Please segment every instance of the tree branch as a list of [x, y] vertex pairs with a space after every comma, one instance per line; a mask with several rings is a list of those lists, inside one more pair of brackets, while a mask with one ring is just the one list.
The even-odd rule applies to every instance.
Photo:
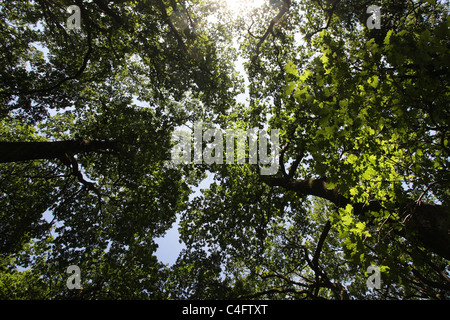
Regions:
[[325, 225], [318, 242], [312, 261], [312, 265], [318, 267], [318, 263], [319, 259], [324, 243], [325, 240], [331, 228], [331, 224], [329, 220], [328, 220]]
[[77, 179], [77, 180], [90, 190], [94, 192], [98, 197], [101, 201], [102, 194], [101, 196], [101, 193], [97, 188], [94, 183], [85, 180], [80, 170], [79, 169], [78, 163], [75, 158], [71, 155], [69, 154], [65, 154], [65, 157], [61, 158], [61, 159], [66, 165], [72, 169], [72, 173]]
[[[450, 259], [450, 230], [448, 227], [450, 224], [450, 218], [448, 210], [445, 206], [421, 203], [419, 206], [413, 201], [406, 201], [403, 203], [396, 203], [396, 210], [404, 213], [409, 213], [411, 217], [406, 224], [403, 230], [398, 231], [399, 235], [412, 239], [425, 246], [429, 249], [443, 258]], [[369, 201], [369, 203], [354, 203], [340, 193], [339, 188], [328, 190], [325, 179], [294, 180], [290, 181], [282, 177], [277, 177], [261, 176], [261, 180], [270, 186], [279, 186], [296, 192], [301, 195], [305, 196], [310, 195], [317, 196], [330, 201], [338, 207], [344, 207], [349, 204], [353, 206], [355, 216], [363, 217], [363, 214], [371, 211], [378, 212], [383, 209], [382, 204], [376, 200]], [[361, 218], [368, 220], [369, 224], [374, 223], [368, 218]]]
[[179, 33], [175, 26], [173, 24], [170, 18], [167, 13], [164, 3], [160, 0], [157, 1], [158, 7], [163, 17], [166, 21], [171, 31], [175, 37], [178, 43], [182, 50], [186, 53], [187, 51], [187, 47]]
[[30, 94], [48, 92], [58, 88], [66, 82], [76, 79], [82, 75], [86, 68], [93, 50], [92, 45], [92, 38], [90, 30], [89, 31], [89, 27], [87, 33], [88, 48], [84, 56], [83, 61], [80, 67], [75, 74], [66, 77], [60, 80], [56, 83], [48, 87], [38, 89], [34, 89], [20, 92], [1, 92], [0, 95], [23, 94]]
[[119, 25], [123, 24], [124, 22], [122, 18], [116, 12], [112, 10], [104, 0], [93, 0], [94, 3], [105, 13], [109, 16], [112, 17], [116, 24], [117, 23]]
[[309, 39], [314, 35], [324, 30], [328, 29], [331, 23], [335, 8], [336, 8], [340, 1], [341, 0], [335, 0], [334, 2], [333, 0], [332, 7], [329, 9], [327, 9], [323, 8], [322, 3], [321, 1], [318, 1], [318, 3], [322, 10], [328, 15], [327, 20], [327, 22], [325, 26], [320, 28], [305, 35], [306, 38]]
[[261, 177], [262, 180], [267, 184], [271, 186], [280, 186], [288, 190], [291, 190], [303, 195], [312, 195], [320, 197], [328, 200], [334, 203], [340, 207], [344, 207], [351, 202], [340, 194], [339, 189], [328, 190], [326, 184], [325, 179], [322, 178], [318, 179], [296, 180], [287, 180], [283, 178], [275, 177]]
[[285, 13], [289, 11], [290, 3], [290, 1], [285, 1], [286, 5], [281, 5], [280, 10], [276, 17], [272, 19], [270, 23], [268, 28], [262, 37], [257, 37], [260, 39], [256, 46], [255, 54], [253, 58], [252, 59], [251, 63], [254, 64], [259, 55], [261, 46], [265, 42], [268, 37], [273, 31], [274, 26], [279, 22], [284, 15]]
[[76, 154], [84, 152], [91, 152], [113, 150], [117, 148], [117, 143], [114, 141], [103, 141], [80, 139], [75, 140], [48, 142], [0, 142], [0, 163], [4, 163], [44, 159], [60, 159], [66, 156], [64, 154]]
[[287, 179], [288, 179], [288, 174], [286, 173], [285, 164], [285, 159], [284, 161], [285, 152], [287, 151], [287, 147], [288, 149], [290, 143], [288, 141], [283, 147], [280, 152], [279, 163], [279, 165], [281, 169], [281, 173], [282, 173], [284, 178]]
[[299, 155], [298, 155], [296, 159], [291, 166], [289, 170], [288, 178], [291, 179], [294, 177], [295, 172], [297, 169], [304, 156], [304, 150], [302, 150]]
[[430, 187], [436, 183], [436, 181], [434, 181], [430, 183], [422, 193], [419, 197], [417, 201], [415, 202], [419, 205], [421, 205], [421, 201], [423, 197], [427, 192], [430, 188]]

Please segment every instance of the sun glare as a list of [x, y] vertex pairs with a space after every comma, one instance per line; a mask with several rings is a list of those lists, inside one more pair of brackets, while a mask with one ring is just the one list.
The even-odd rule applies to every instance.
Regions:
[[252, 9], [263, 6], [264, 4], [267, 0], [224, 0], [228, 9], [230, 10], [233, 15], [239, 15], [249, 13]]

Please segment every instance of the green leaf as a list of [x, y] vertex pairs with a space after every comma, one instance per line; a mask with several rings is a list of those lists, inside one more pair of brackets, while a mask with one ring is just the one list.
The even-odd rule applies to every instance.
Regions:
[[390, 45], [391, 38], [394, 33], [394, 30], [392, 29], [390, 29], [387, 33], [384, 40], [384, 44], [387, 46]]
[[291, 61], [287, 61], [285, 69], [286, 73], [296, 76], [298, 76], [298, 70], [294, 63]]
[[311, 70], [306, 70], [300, 77], [299, 79], [302, 81], [304, 81], [309, 77], [313, 74], [312, 73]]
[[345, 162], [349, 164], [354, 164], [358, 160], [358, 156], [357, 156], [354, 154], [350, 154], [346, 157]]
[[369, 78], [368, 82], [373, 88], [377, 88], [379, 81], [379, 80], [378, 76], [374, 76], [370, 78]]

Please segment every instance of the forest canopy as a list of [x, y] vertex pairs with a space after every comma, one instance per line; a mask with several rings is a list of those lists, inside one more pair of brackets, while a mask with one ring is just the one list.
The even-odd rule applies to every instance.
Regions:
[[[268, 1], [168, 0], [0, 0], [0, 299], [450, 299], [450, 172], [449, 2], [444, 0], [272, 0]], [[172, 135], [180, 130], [194, 132], [194, 124], [200, 124], [202, 130], [215, 129], [245, 132], [254, 128], [277, 134], [279, 145], [276, 174], [261, 174], [262, 161], [252, 161], [251, 146], [243, 153], [244, 161], [213, 163], [173, 163], [171, 153], [175, 144]], [[165, 235], [179, 218], [179, 236], [185, 247], [174, 264], [165, 264], [158, 259], [156, 239]], [[79, 289], [68, 285], [68, 266], [77, 266], [82, 274]], [[372, 288], [367, 282], [375, 266], [382, 283]], [[207, 148], [210, 141], [204, 140], [198, 148]], [[367, 8], [378, 8], [380, 16]]]

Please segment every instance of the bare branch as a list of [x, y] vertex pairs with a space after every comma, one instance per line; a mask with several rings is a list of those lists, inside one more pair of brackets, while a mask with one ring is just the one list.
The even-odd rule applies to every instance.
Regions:
[[430, 187], [436, 183], [436, 181], [432, 182], [431, 182], [422, 193], [416, 202], [419, 206], [421, 205], [421, 201], [423, 197], [427, 192], [430, 188]]
[[102, 210], [102, 195], [100, 191], [95, 184], [95, 183], [87, 181], [83, 176], [83, 175], [79, 169], [78, 163], [72, 154], [65, 154], [65, 157], [60, 158], [63, 162], [65, 164], [72, 170], [72, 173], [77, 179], [81, 184], [89, 190], [94, 192], [97, 195], [99, 203], [100, 209], [100, 213]]

